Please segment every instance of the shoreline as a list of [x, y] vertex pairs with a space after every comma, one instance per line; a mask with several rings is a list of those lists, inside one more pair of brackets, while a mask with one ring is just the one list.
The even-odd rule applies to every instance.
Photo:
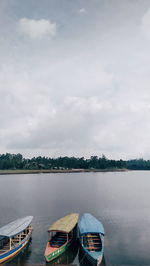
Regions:
[[59, 170], [51, 169], [39, 169], [37, 170], [0, 170], [0, 175], [4, 175], [21, 174], [31, 174], [48, 173], [76, 173], [93, 172], [121, 172], [128, 171], [128, 169], [62, 169], [64, 170], [57, 169]]

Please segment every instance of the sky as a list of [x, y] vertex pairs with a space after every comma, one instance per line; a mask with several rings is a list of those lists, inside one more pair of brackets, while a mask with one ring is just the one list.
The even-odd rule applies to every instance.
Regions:
[[139, 158], [150, 159], [150, 0], [144, 0], [25, 0], [0, 0], [0, 153], [20, 153], [25, 157], [41, 156], [56, 157], [62, 156], [89, 157], [94, 155], [101, 156], [102, 154], [111, 159], [124, 159]]

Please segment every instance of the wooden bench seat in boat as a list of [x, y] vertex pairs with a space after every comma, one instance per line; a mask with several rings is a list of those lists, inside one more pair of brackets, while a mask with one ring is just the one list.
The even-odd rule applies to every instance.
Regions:
[[63, 243], [64, 245], [66, 241], [62, 240], [52, 240], [51, 242], [50, 240], [50, 245], [53, 247], [59, 247], [63, 245]]
[[98, 243], [97, 244], [93, 244], [92, 243], [85, 245], [88, 247], [92, 247], [90, 246], [95, 247], [101, 249], [102, 245]]
[[[99, 242], [90, 242], [94, 245], [101, 245], [101, 243]], [[89, 242], [89, 244], [90, 244], [90, 243]]]
[[97, 251], [101, 249], [93, 247], [88, 247], [85, 249], [92, 250], [97, 250]]
[[50, 241], [50, 243], [60, 243], [65, 242], [63, 243], [67, 242], [63, 240], [56, 240], [58, 239]]
[[92, 237], [90, 238], [94, 237], [97, 237], [98, 239], [98, 235], [87, 235], [84, 237]]
[[50, 240], [50, 243], [59, 242], [66, 242], [66, 239], [62, 239], [58, 238], [60, 239], [54, 239]]
[[64, 243], [53, 243], [52, 242], [51, 247], [56, 247], [57, 248], [61, 247]]

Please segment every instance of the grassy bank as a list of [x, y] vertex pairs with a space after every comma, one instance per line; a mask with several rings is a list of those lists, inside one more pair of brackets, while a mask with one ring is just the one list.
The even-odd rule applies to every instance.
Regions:
[[116, 169], [66, 169], [62, 170], [58, 169], [58, 170], [49, 169], [27, 170], [0, 170], [0, 175], [19, 174], [29, 174], [46, 173], [72, 173], [89, 172], [110, 172], [123, 171], [127, 171], [127, 169], [118, 169], [114, 168]]

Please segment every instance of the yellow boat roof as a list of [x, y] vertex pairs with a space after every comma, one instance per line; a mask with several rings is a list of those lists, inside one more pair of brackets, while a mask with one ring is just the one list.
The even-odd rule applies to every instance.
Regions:
[[55, 222], [49, 227], [48, 232], [53, 231], [62, 231], [68, 233], [74, 228], [78, 221], [79, 215], [78, 213], [72, 213], [68, 215], [62, 218], [61, 218]]

